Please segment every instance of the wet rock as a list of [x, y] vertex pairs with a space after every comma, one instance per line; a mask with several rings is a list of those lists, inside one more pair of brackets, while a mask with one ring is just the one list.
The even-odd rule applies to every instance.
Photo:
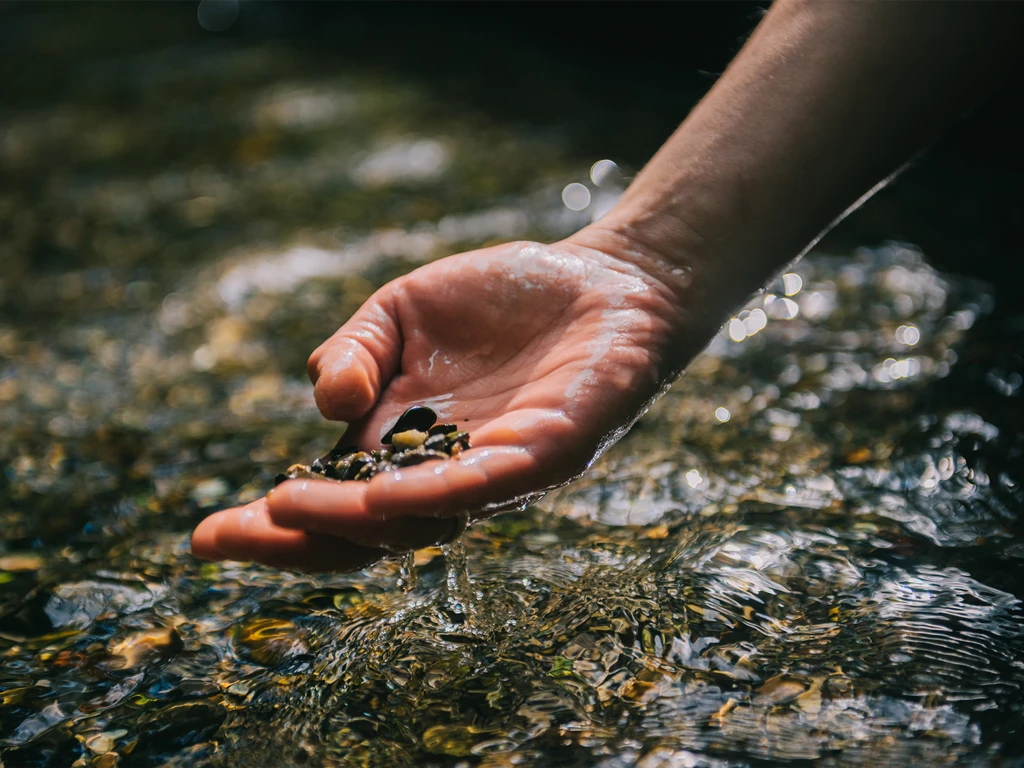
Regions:
[[470, 725], [438, 725], [427, 729], [423, 735], [423, 746], [429, 753], [459, 757], [464, 757], [473, 753], [473, 747], [479, 742], [486, 740], [496, 734], [493, 730], [482, 727]]
[[778, 675], [768, 680], [756, 690], [756, 695], [753, 700], [754, 705], [762, 705], [771, 706], [792, 701], [807, 691], [809, 686], [806, 682], [791, 678], [784, 675]]
[[391, 472], [398, 468], [413, 466], [429, 461], [453, 459], [470, 447], [469, 434], [450, 424], [435, 425], [436, 415], [431, 409], [421, 406], [413, 406], [402, 415], [394, 427], [383, 438], [383, 448], [371, 451], [361, 451], [352, 446], [342, 446], [341, 441], [327, 454], [313, 461], [310, 465], [294, 464], [275, 478], [275, 485], [288, 479], [307, 478], [347, 481], [365, 481], [382, 472]]
[[135, 633], [113, 645], [109, 651], [115, 659], [115, 663], [119, 668], [130, 669], [151, 664], [155, 662], [169, 658], [182, 649], [184, 643], [177, 631], [172, 626]]
[[39, 710], [20, 723], [8, 737], [10, 742], [17, 744], [28, 742], [40, 734], [66, 719], [68, 715], [61, 708], [57, 702], [53, 702]]
[[407, 450], [417, 448], [425, 442], [428, 436], [426, 432], [421, 431], [414, 429], [400, 432], [393, 435], [391, 443], [396, 450]]
[[190, 498], [201, 508], [206, 508], [220, 504], [230, 491], [230, 487], [226, 480], [218, 477], [201, 481], [194, 486], [190, 494]]
[[235, 630], [232, 643], [237, 653], [243, 658], [268, 667], [275, 667], [292, 659], [310, 652], [310, 648], [306, 630], [289, 621], [283, 619], [261, 618], [247, 621]]
[[114, 582], [84, 581], [62, 584], [55, 588], [52, 596], [45, 606], [45, 611], [54, 627], [86, 627], [92, 622], [102, 617], [122, 616], [153, 607], [166, 593], [167, 589], [161, 585], [149, 584], [142, 586], [131, 586]]
[[124, 729], [116, 729], [118, 730], [107, 731], [88, 737], [85, 741], [85, 746], [92, 752], [98, 755], [105, 754], [112, 751], [117, 741], [129, 733]]
[[93, 758], [89, 763], [90, 768], [113, 768], [120, 763], [120, 756], [118, 753], [109, 751]]
[[44, 562], [43, 558], [39, 554], [28, 552], [21, 553], [12, 553], [5, 555], [0, 555], [0, 570], [15, 572], [36, 571], [43, 567]]
[[437, 415], [431, 408], [424, 406], [413, 406], [405, 411], [394, 425], [382, 438], [382, 443], [391, 444], [393, 435], [409, 430], [427, 431], [437, 422]]

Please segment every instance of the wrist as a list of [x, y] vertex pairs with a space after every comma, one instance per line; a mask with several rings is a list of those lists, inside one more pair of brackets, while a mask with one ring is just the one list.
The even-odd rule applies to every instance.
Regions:
[[681, 299], [688, 295], [694, 282], [706, 282], [705, 273], [709, 272], [717, 260], [708, 242], [694, 230], [679, 222], [667, 227], [649, 225], [653, 215], [645, 215], [642, 220], [610, 214], [600, 221], [588, 226], [567, 238], [565, 242], [594, 249], [614, 258], [638, 267], [646, 274], [662, 283]]
[[637, 268], [671, 292], [682, 316], [685, 335], [700, 338], [701, 345], [722, 326], [735, 311], [768, 282], [774, 272], [761, 264], [751, 264], [724, 239], [699, 229], [680, 217], [670, 215], [660, 206], [624, 200], [624, 205], [568, 238], [567, 243], [594, 249]]

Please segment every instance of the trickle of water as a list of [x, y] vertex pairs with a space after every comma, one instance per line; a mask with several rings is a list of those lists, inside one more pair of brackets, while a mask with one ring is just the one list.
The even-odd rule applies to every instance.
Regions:
[[399, 562], [398, 585], [399, 589], [405, 593], [409, 593], [415, 589], [417, 582], [417, 575], [415, 567], [415, 554], [412, 549], [402, 556]]
[[446, 571], [447, 601], [451, 609], [468, 617], [472, 614], [473, 598], [471, 581], [469, 577], [465, 545], [463, 539], [459, 538], [441, 547], [445, 558]]

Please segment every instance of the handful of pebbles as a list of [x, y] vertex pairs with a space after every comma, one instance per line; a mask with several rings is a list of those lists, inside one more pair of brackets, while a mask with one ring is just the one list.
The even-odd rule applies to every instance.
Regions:
[[275, 478], [275, 486], [288, 479], [303, 478], [327, 479], [336, 481], [367, 480], [381, 472], [386, 472], [435, 460], [454, 458], [470, 447], [469, 434], [453, 424], [437, 423], [437, 414], [428, 407], [420, 405], [408, 408], [382, 439], [383, 448], [367, 452], [355, 446], [342, 446], [340, 441], [331, 451], [307, 465], [295, 464]]

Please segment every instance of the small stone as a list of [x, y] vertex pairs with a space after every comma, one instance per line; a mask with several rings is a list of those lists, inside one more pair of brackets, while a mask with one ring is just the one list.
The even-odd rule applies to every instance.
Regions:
[[766, 681], [762, 686], [757, 689], [757, 695], [752, 702], [757, 705], [773, 705], [792, 701], [805, 692], [809, 687], [804, 683], [778, 674]]
[[111, 751], [119, 738], [128, 734], [127, 730], [119, 729], [118, 730], [103, 732], [90, 737], [85, 742], [86, 747], [94, 753], [102, 755]]
[[394, 434], [392, 438], [392, 444], [396, 449], [403, 450], [415, 449], [424, 444], [428, 437], [427, 433], [423, 431], [413, 429]]
[[413, 450], [395, 457], [395, 464], [402, 467], [413, 466], [432, 460], [444, 460], [448, 458], [447, 454], [438, 451], [430, 450]]
[[215, 506], [228, 494], [230, 489], [228, 483], [222, 478], [211, 478], [200, 482], [195, 485], [190, 495], [191, 499], [200, 507]]
[[429, 436], [423, 444], [423, 447], [428, 450], [432, 450], [443, 451], [445, 444], [445, 438], [444, 434], [434, 434], [428, 432]]
[[809, 715], [815, 716], [820, 713], [822, 706], [822, 697], [819, 689], [812, 689], [797, 697], [796, 704], [800, 709]]
[[395, 424], [382, 439], [382, 443], [387, 444], [392, 443], [393, 436], [398, 433], [409, 430], [425, 431], [431, 428], [437, 420], [437, 414], [427, 406], [413, 406], [405, 411], [399, 418]]
[[180, 636], [173, 627], [150, 630], [135, 633], [112, 646], [111, 654], [121, 660], [121, 668], [130, 669], [161, 659], [170, 657], [183, 647], [183, 642]]
[[293, 658], [310, 652], [305, 630], [290, 621], [272, 618], [257, 618], [246, 622], [235, 629], [233, 640], [234, 646], [239, 655], [253, 662], [270, 667], [275, 667]]
[[645, 533], [646, 538], [653, 539], [664, 539], [668, 537], [668, 526], [664, 524], [648, 529]]
[[42, 557], [35, 553], [13, 553], [6, 555], [0, 556], [0, 570], [16, 572], [36, 571], [43, 567], [44, 561]]
[[409, 467], [429, 461], [444, 460], [456, 457], [470, 446], [468, 432], [460, 431], [455, 424], [434, 424], [437, 415], [426, 406], [414, 406], [405, 412], [383, 439], [383, 448], [366, 452], [349, 445], [342, 445], [342, 440], [327, 454], [317, 459], [309, 466], [294, 464], [275, 478], [275, 486], [288, 479], [302, 478], [325, 479], [337, 481], [366, 481], [380, 473], [393, 472], [402, 467]]

